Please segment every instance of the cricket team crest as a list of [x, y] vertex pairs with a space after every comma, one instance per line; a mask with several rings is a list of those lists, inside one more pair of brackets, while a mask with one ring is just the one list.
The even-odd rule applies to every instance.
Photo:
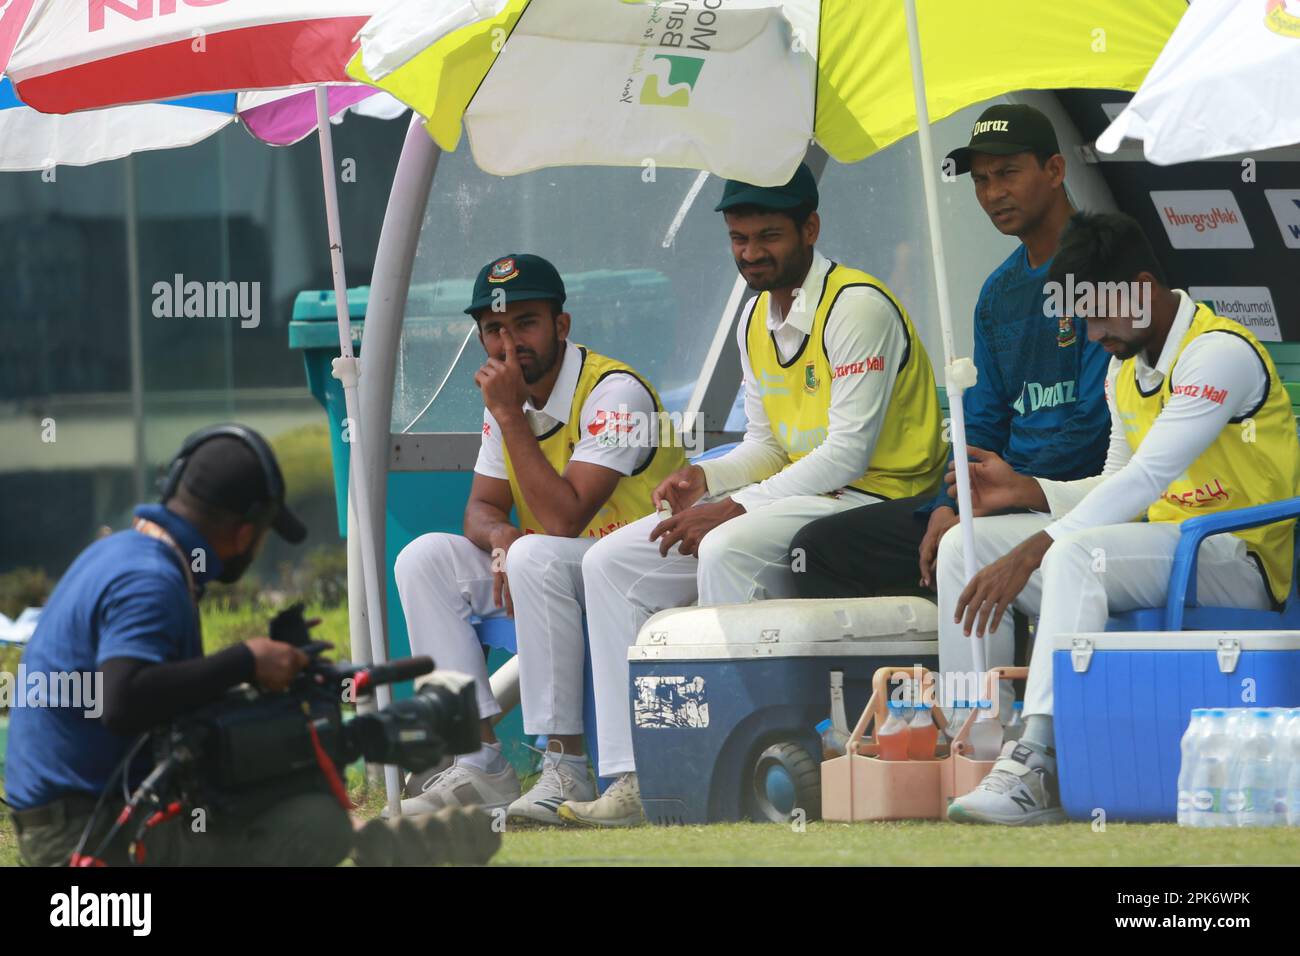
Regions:
[[1067, 348], [1073, 346], [1077, 340], [1073, 318], [1066, 316], [1062, 316], [1058, 321], [1058, 347], [1063, 348]]
[[816, 392], [820, 383], [816, 375], [815, 363], [809, 361], [804, 368], [804, 388], [807, 393], [812, 394]]
[[1292, 9], [1297, 9], [1296, 5], [1292, 4], [1289, 10], [1287, 0], [1268, 0], [1266, 9], [1265, 24], [1269, 30], [1283, 36], [1300, 39], [1300, 13], [1292, 12]]
[[506, 257], [493, 264], [488, 276], [488, 282], [493, 283], [499, 283], [511, 280], [519, 275], [519, 270], [515, 258], [511, 257]]

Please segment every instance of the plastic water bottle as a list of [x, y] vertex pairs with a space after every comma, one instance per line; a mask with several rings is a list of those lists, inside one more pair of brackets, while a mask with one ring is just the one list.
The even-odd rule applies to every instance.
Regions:
[[977, 704], [977, 715], [968, 738], [972, 747], [972, 759], [980, 761], [997, 760], [1002, 744], [1002, 724], [993, 716], [991, 700], [979, 700]]
[[1196, 708], [1192, 710], [1188, 726], [1181, 740], [1181, 759], [1178, 783], [1177, 823], [1184, 826], [1192, 826], [1193, 782], [1200, 746], [1208, 725], [1209, 708]]
[[1276, 758], [1278, 743], [1275, 733], [1277, 722], [1275, 715], [1268, 709], [1259, 708], [1249, 710], [1240, 725], [1238, 756], [1229, 803], [1234, 811], [1234, 823], [1240, 827], [1264, 827], [1281, 825], [1282, 820], [1277, 811], [1278, 763]]
[[1228, 713], [1224, 708], [1209, 709], [1203, 735], [1198, 738], [1199, 742], [1191, 784], [1192, 800], [1190, 819], [1192, 827], [1214, 828], [1231, 825], [1231, 819], [1225, 811], [1224, 797], [1229, 785], [1230, 765], [1234, 743], [1228, 723]]
[[916, 706], [909, 727], [909, 758], [913, 760], [931, 760], [935, 758], [938, 733], [938, 728], [933, 719], [931, 704], [921, 703]]
[[889, 701], [888, 705], [889, 715], [883, 726], [878, 730], [877, 735], [880, 751], [880, 758], [884, 760], [908, 760], [909, 732], [908, 722], [902, 718], [902, 703], [897, 701]]
[[1015, 701], [1012, 706], [1010, 717], [1004, 727], [1003, 732], [1003, 743], [1010, 741], [1018, 741], [1024, 733], [1025, 725], [1023, 714], [1023, 701]]
[[816, 728], [822, 741], [823, 760], [828, 760], [845, 755], [847, 748], [848, 737], [841, 731], [834, 727], [832, 720], [828, 718], [817, 724]]
[[1300, 707], [1290, 711], [1281, 734], [1282, 745], [1281, 752], [1283, 759], [1279, 776], [1284, 780], [1285, 796], [1285, 818], [1288, 826], [1300, 826]]

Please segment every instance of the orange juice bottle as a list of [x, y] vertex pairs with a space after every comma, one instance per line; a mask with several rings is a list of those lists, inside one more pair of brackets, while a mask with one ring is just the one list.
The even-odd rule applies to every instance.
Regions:
[[886, 760], [907, 760], [909, 748], [909, 725], [902, 715], [903, 703], [898, 701], [888, 702], [889, 716], [877, 734], [880, 751], [880, 758]]
[[935, 756], [938, 734], [938, 728], [934, 721], [931, 704], [921, 703], [916, 706], [912, 720], [909, 725], [909, 734], [908, 757], [913, 760], [932, 760]]

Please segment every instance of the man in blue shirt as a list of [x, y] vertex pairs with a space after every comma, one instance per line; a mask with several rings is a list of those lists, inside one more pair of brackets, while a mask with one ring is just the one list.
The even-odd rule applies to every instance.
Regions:
[[[191, 436], [174, 466], [172, 493], [162, 504], [136, 507], [133, 527], [96, 541], [78, 556], [54, 589], [24, 654], [22, 703], [11, 708], [5, 784], [23, 860], [27, 865], [64, 865], [77, 847], [98, 799], [143, 732], [220, 697], [228, 688], [247, 681], [275, 691], [284, 689], [309, 661], [304, 652], [290, 645], [261, 636], [203, 657], [197, 603], [208, 581], [238, 581], [256, 556], [269, 529], [296, 544], [307, 531], [284, 504], [283, 481], [271, 449], [258, 434], [240, 426], [220, 426]], [[146, 862], [166, 864], [283, 863], [333, 865], [352, 847], [352, 828], [346, 811], [326, 793], [287, 799], [245, 825], [208, 833], [183, 815], [153, 829], [145, 840]], [[101, 842], [122, 803], [115, 791], [84, 844], [88, 854]], [[152, 764], [147, 744], [139, 748], [127, 774], [130, 786], [140, 783]], [[106, 863], [125, 863], [126, 840], [116, 839], [104, 854]]]
[[[1100, 473], [1108, 446], [1109, 420], [1103, 386], [1109, 355], [1089, 340], [1082, 319], [1056, 319], [1044, 308], [1049, 267], [1063, 229], [1073, 211], [1064, 188], [1065, 165], [1051, 121], [1037, 109], [1022, 105], [997, 105], [986, 110], [975, 125], [969, 145], [948, 155], [956, 174], [971, 172], [978, 201], [998, 231], [1021, 239], [1021, 245], [985, 280], [974, 315], [974, 360], [979, 375], [977, 384], [963, 394], [967, 442], [976, 458], [980, 448], [996, 452], [1018, 472], [1070, 480]], [[956, 501], [941, 484], [938, 492], [853, 509], [808, 524], [791, 540], [791, 560], [800, 597], [821, 598], [904, 593], [917, 585], [934, 588], [934, 566], [939, 540], [958, 521]]]

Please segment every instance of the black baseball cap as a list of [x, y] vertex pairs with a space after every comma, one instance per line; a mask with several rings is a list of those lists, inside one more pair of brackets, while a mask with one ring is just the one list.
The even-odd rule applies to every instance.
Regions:
[[[230, 435], [216, 435], [203, 441], [188, 455], [180, 480], [181, 485], [198, 500], [223, 510], [254, 520], [269, 513], [269, 524], [281, 538], [297, 545], [308, 535], [305, 525], [285, 504], [283, 478], [272, 450], [261, 436], [244, 426], [243, 430], [249, 434], [249, 441]], [[261, 444], [260, 454], [249, 443], [255, 441]]]
[[[546, 259], [532, 254], [512, 253], [493, 260], [481, 269], [474, 283], [472, 302], [463, 312], [472, 316], [479, 311], [493, 305], [495, 301], [511, 302], [535, 299], [547, 299], [555, 301], [562, 308], [567, 296], [565, 286], [557, 269]], [[504, 291], [504, 299], [500, 299], [496, 294], [498, 289]]]
[[1026, 152], [1042, 152], [1052, 155], [1059, 153], [1060, 149], [1055, 130], [1051, 122], [1045, 114], [1030, 105], [994, 105], [983, 112], [974, 126], [969, 144], [950, 152], [947, 158], [955, 161], [957, 175], [970, 172], [972, 154], [1009, 155]]
[[782, 186], [762, 187], [735, 180], [728, 180], [725, 184], [722, 197], [713, 210], [720, 212], [742, 205], [753, 205], [776, 210], [792, 209], [801, 206], [809, 206], [815, 210], [819, 202], [819, 193], [815, 177], [806, 163], [801, 162], [792, 179]]

